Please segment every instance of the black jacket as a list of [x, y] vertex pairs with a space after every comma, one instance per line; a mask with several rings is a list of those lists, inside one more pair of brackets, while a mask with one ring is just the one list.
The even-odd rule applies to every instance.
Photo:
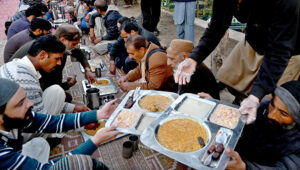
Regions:
[[260, 98], [274, 91], [277, 82], [281, 76], [287, 65], [291, 56], [300, 54], [300, 33], [299, 29], [300, 19], [300, 0], [243, 0], [241, 4], [238, 4], [238, 0], [214, 0], [213, 5], [213, 14], [208, 27], [205, 31], [197, 46], [193, 51], [191, 57], [200, 63], [213, 51], [226, 31], [229, 27], [234, 15], [241, 23], [247, 23], [246, 32], [246, 39], [249, 43], [259, 54], [264, 55], [264, 58], [252, 90], [250, 93]]
[[275, 124], [271, 125], [268, 121], [267, 117], [268, 111], [268, 107], [269, 101], [267, 102], [262, 102], [259, 108], [257, 113], [257, 117], [256, 121], [252, 124], [245, 126], [242, 136], [239, 141], [237, 145], [235, 150], [239, 153], [244, 162], [246, 163], [247, 169], [255, 170], [260, 169], [284, 169], [293, 170], [300, 169], [300, 129], [299, 125], [295, 125], [295, 127], [289, 130], [283, 129], [279, 124]]
[[[118, 56], [119, 58], [119, 52], [122, 51], [127, 52], [125, 46], [125, 42], [124, 40], [120, 35], [115, 43], [113, 43], [110, 53], [110, 60], [115, 60]], [[139, 35], [145, 37], [148, 42], [151, 42], [161, 47], [161, 45], [159, 41], [156, 36], [151, 33], [143, 28], [141, 26], [139, 29]]]
[[119, 34], [117, 24], [117, 20], [122, 17], [120, 13], [118, 11], [110, 10], [112, 11], [108, 11], [106, 15], [103, 18], [104, 25], [106, 29], [107, 34], [103, 37], [102, 36], [102, 40], [114, 40], [118, 38]]

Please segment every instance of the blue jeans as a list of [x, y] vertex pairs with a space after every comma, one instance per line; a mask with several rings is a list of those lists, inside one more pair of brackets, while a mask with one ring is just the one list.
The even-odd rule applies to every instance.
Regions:
[[[128, 57], [128, 52], [127, 54], [126, 48], [122, 48], [119, 52], [119, 55], [120, 57], [115, 58], [115, 64], [117, 68], [121, 68], [123, 67], [124, 72], [127, 73], [131, 70], [132, 70], [137, 67], [138, 63], [134, 60], [133, 60]], [[108, 44], [108, 51], [110, 51], [112, 46], [112, 44]]]

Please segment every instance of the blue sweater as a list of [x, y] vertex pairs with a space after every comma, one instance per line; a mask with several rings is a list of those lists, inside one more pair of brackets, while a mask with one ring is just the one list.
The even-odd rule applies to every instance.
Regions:
[[[32, 112], [33, 116], [33, 121], [21, 132], [26, 133], [59, 133], [70, 130], [75, 129], [88, 124], [97, 122], [97, 116], [96, 111], [91, 111], [87, 112], [74, 114], [63, 114], [54, 116], [45, 114], [41, 114]], [[22, 169], [26, 170], [31, 169], [49, 169], [57, 161], [61, 159], [61, 158], [56, 159], [45, 164], [43, 164], [32, 158], [25, 156], [14, 150], [13, 146], [8, 146], [4, 136], [0, 137], [0, 169]], [[72, 151], [67, 155], [78, 154], [91, 155], [98, 148], [90, 139], [84, 143], [77, 148]]]

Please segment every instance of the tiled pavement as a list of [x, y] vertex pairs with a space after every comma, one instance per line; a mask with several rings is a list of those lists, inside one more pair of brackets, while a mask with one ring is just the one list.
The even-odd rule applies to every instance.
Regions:
[[[4, 30], [5, 30], [4, 25], [4, 24], [8, 18], [9, 17], [10, 17], [17, 11], [18, 7], [18, 0], [0, 0], [0, 39], [5, 39], [6, 37]], [[0, 54], [2, 54], [1, 52]]]

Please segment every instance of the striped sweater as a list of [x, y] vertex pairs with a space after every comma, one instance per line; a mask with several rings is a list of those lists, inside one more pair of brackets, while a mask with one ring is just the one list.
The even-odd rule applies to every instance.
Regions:
[[[70, 130], [78, 128], [87, 124], [93, 123], [97, 122], [97, 115], [96, 111], [91, 111], [87, 112], [74, 114], [63, 114], [54, 116], [45, 114], [41, 114], [32, 112], [33, 116], [33, 121], [22, 131], [25, 133], [59, 133]], [[36, 160], [24, 155], [20, 154], [19, 152], [15, 152], [13, 146], [8, 146], [3, 134], [0, 134], [0, 169], [22, 169], [26, 170], [31, 169], [49, 169], [57, 161], [61, 159], [61, 158], [56, 159], [45, 164], [40, 163]], [[77, 148], [72, 151], [67, 155], [77, 154], [92, 155], [97, 148], [97, 147], [90, 139], [84, 143]]]
[[[33, 111], [41, 113], [49, 113], [44, 106], [43, 100], [42, 95], [43, 97], [43, 90], [42, 90], [39, 82], [40, 74], [35, 70], [34, 66], [28, 58], [27, 56], [26, 56], [21, 59], [16, 59], [12, 61], [7, 63], [1, 67], [0, 68], [0, 77], [9, 79], [17, 83], [25, 90], [27, 94], [27, 98], [28, 98], [34, 103], [33, 110]], [[65, 103], [62, 112], [66, 113], [70, 113], [73, 112], [75, 105], [69, 103]]]

